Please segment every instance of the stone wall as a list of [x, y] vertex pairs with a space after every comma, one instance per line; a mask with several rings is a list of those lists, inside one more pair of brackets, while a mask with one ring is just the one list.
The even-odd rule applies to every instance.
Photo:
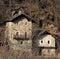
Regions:
[[19, 50], [24, 51], [28, 52], [26, 51], [32, 51], [32, 40], [21, 40], [17, 43], [19, 44], [11, 44], [10, 48], [14, 50]]
[[50, 49], [42, 49], [42, 54], [40, 55], [47, 56], [45, 55], [50, 56], [54, 56], [55, 54], [55, 49], [51, 48], [53, 49], [48, 48]]
[[[27, 20], [25, 17], [24, 19], [23, 19], [18, 20], [17, 18], [16, 23], [14, 22], [7, 22], [6, 25], [6, 29], [7, 37], [9, 44], [10, 47], [16, 50], [20, 50], [18, 49], [22, 50], [26, 50], [26, 51], [31, 49], [32, 45], [32, 39], [31, 41], [32, 31], [32, 22]], [[19, 39], [19, 40], [14, 39], [14, 35], [15, 37], [17, 35], [17, 31], [19, 36], [23, 40]], [[26, 39], [27, 37], [28, 39], [29, 40], [25, 39], [22, 38], [24, 38], [25, 38], [26, 35]], [[18, 21], [18, 22], [17, 23], [17, 21]]]

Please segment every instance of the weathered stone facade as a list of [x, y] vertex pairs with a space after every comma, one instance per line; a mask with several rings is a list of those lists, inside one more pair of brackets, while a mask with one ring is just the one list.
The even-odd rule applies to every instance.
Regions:
[[51, 48], [46, 48], [42, 49], [42, 53], [41, 51], [42, 55], [43, 56], [54, 56], [55, 54], [55, 49]]
[[[27, 18], [23, 18], [19, 20], [18, 19], [16, 19], [16, 22], [8, 22], [6, 23], [6, 31], [8, 35], [7, 36], [8, 37], [8, 41], [11, 48], [15, 49], [15, 50], [26, 50], [26, 51], [29, 50], [30, 51], [32, 46], [32, 39], [31, 39], [31, 36], [32, 36], [32, 22], [27, 20]], [[17, 39], [13, 38], [17, 36]], [[18, 39], [19, 38], [19, 39]], [[18, 40], [17, 40], [18, 39]]]

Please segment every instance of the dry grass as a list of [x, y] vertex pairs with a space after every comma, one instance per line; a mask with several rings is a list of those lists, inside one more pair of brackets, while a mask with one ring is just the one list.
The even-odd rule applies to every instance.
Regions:
[[17, 51], [11, 50], [7, 50], [6, 47], [0, 47], [0, 59], [60, 59], [60, 57], [56, 57], [55, 55], [55, 57], [51, 56], [52, 57], [48, 56], [35, 56], [30, 52]]

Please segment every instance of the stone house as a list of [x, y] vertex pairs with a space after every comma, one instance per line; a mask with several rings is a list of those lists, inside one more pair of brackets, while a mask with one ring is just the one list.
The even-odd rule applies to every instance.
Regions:
[[40, 54], [44, 56], [47, 55], [52, 55], [50, 56], [54, 55], [53, 56], [55, 55], [55, 39], [52, 35], [48, 35], [46, 34], [41, 36], [35, 41], [37, 42], [37, 46], [38, 46], [40, 50], [39, 51]]
[[32, 45], [32, 23], [31, 19], [23, 14], [21, 14], [20, 10], [19, 13], [15, 15], [14, 14], [13, 16], [14, 12], [12, 12], [12, 16], [11, 20], [6, 22], [6, 29], [7, 37], [6, 35], [8, 42], [8, 43], [10, 47], [11, 48], [17, 50], [27, 51], [31, 51]]

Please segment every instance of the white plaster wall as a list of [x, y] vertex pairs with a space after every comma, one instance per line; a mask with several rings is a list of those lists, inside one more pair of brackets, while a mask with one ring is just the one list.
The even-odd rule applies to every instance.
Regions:
[[[38, 46], [41, 47], [55, 47], [55, 38], [54, 37], [50, 35], [46, 35], [45, 37], [39, 39], [38, 42]], [[49, 44], [48, 42], [49, 40]]]

